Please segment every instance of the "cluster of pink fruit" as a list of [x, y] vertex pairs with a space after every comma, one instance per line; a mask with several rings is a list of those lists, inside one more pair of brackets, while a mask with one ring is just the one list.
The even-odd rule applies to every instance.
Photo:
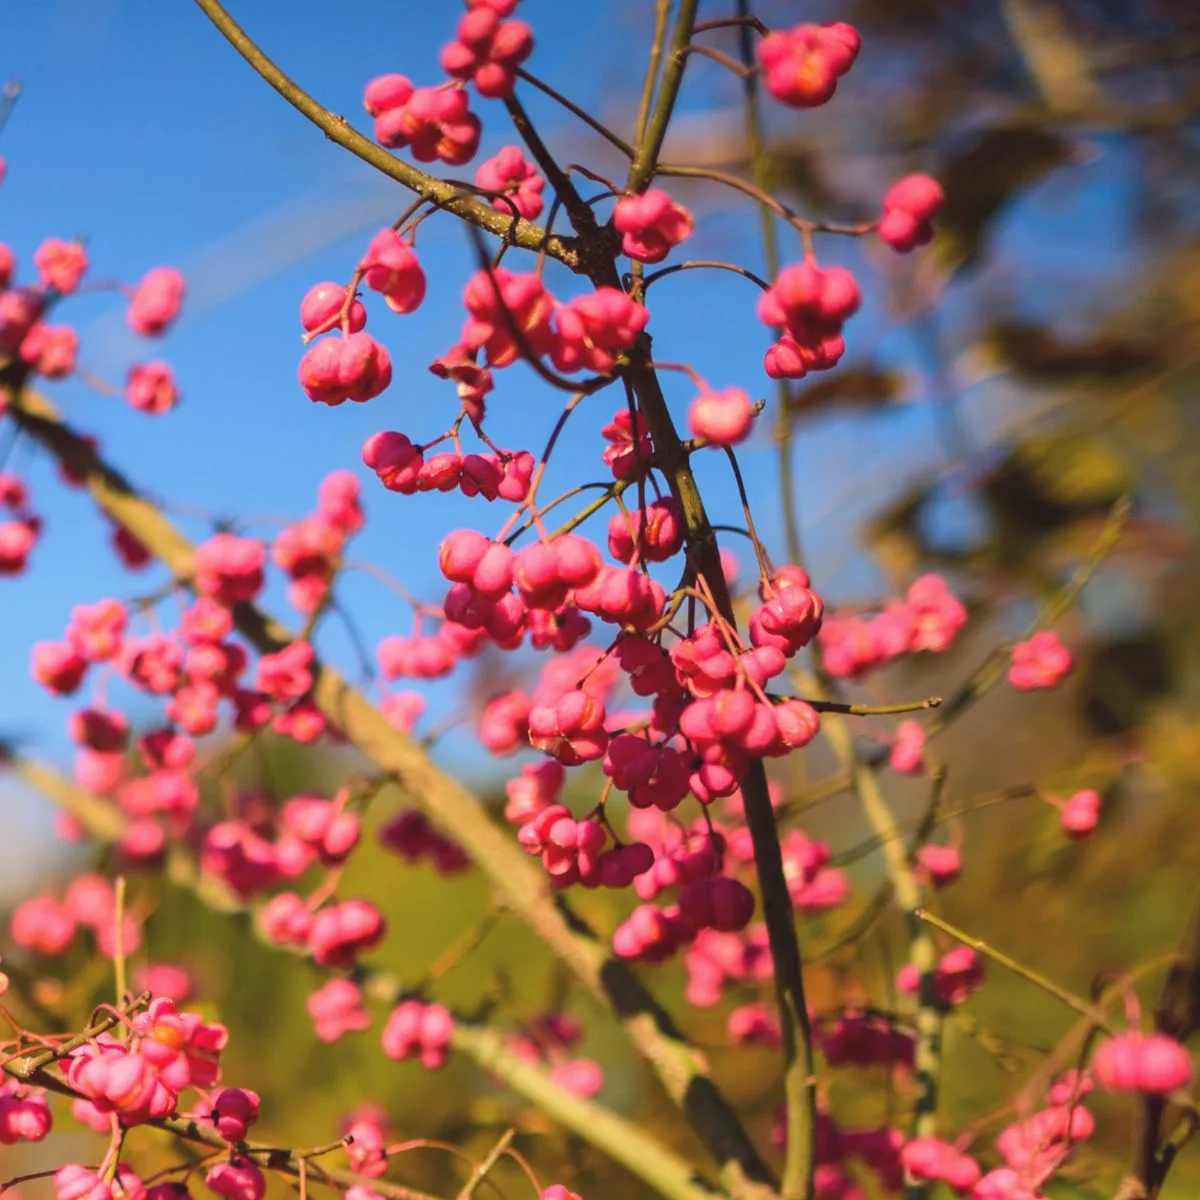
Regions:
[[[31, 377], [62, 381], [78, 371], [79, 336], [71, 326], [49, 324], [48, 317], [61, 301], [79, 292], [90, 263], [83, 243], [51, 237], [42, 242], [32, 256], [38, 282], [27, 284], [16, 283], [17, 259], [10, 246], [0, 242], [0, 360], [5, 360], [5, 372], [22, 382]], [[18, 477], [0, 470], [0, 578], [24, 573], [44, 524], [33, 508], [27, 484]], [[160, 267], [149, 271], [137, 285], [123, 290], [128, 297], [127, 322], [136, 333], [151, 340], [164, 334], [179, 314], [185, 290], [183, 277], [174, 268]], [[134, 409], [153, 415], [164, 414], [176, 406], [180, 396], [170, 367], [159, 360], [130, 366], [123, 394]], [[145, 551], [120, 528], [114, 531], [116, 552], [128, 566], [145, 560]], [[4, 417], [6, 402], [0, 395], [0, 419]], [[79, 482], [64, 469], [65, 482]]]
[[[696, 520], [634, 388], [601, 433], [606, 503], [633, 494], [606, 524], [607, 553], [574, 522], [550, 534], [537, 495], [560, 424], [544, 455], [496, 447], [483, 428], [498, 372], [524, 361], [573, 395], [566, 407], [635, 371], [650, 372], [645, 274], [696, 233], [692, 212], [649, 180], [631, 191], [616, 186], [597, 242], [631, 261], [629, 279], [562, 300], [545, 284], [544, 262], [528, 273], [496, 265], [475, 272], [462, 288], [463, 328], [429, 369], [454, 385], [459, 414], [449, 430], [424, 443], [385, 429], [366, 440], [361, 459], [391, 493], [455, 492], [512, 507], [497, 534], [461, 528], [443, 539], [437, 563], [449, 587], [440, 605], [417, 604], [413, 634], [384, 638], [376, 654], [385, 679], [437, 680], [486, 651], [547, 650], [533, 683], [490, 697], [478, 719], [478, 740], [496, 756], [538, 751], [506, 785], [505, 819], [554, 887], [631, 889], [638, 902], [611, 933], [615, 956], [652, 964], [682, 956], [690, 1005], [709, 1007], [738, 992], [726, 1024], [733, 1044], [777, 1046], [786, 1040], [779, 1018], [757, 995], [775, 974], [766, 925], [755, 922], [755, 848], [742, 791], [760, 760], [786, 757], [818, 736], [821, 713], [783, 685], [799, 654], [815, 645], [830, 677], [856, 680], [909, 654], [948, 651], [968, 616], [941, 576], [926, 574], [876, 612], [831, 614], [798, 563], [773, 567], [761, 546], [757, 590], [738, 594], [740, 629], [722, 595], [735, 581], [699, 564]], [[314, 697], [321, 668], [307, 634], [257, 656], [236, 637], [240, 619], [277, 569], [294, 610], [316, 622], [364, 518], [355, 475], [336, 471], [321, 483], [316, 510], [266, 542], [222, 531], [198, 547], [191, 582], [196, 595], [173, 628], [136, 628], [141, 614], [113, 598], [75, 608], [62, 638], [33, 648], [33, 677], [56, 696], [75, 695], [89, 679], [96, 692], [69, 720], [78, 784], [108, 801], [122, 822], [116, 850], [123, 865], [155, 866], [171, 844], [194, 847], [202, 873], [255, 910], [260, 936], [334, 973], [307, 998], [316, 1037], [329, 1044], [371, 1027], [359, 959], [384, 943], [387, 922], [374, 902], [336, 894], [342, 870], [362, 840], [358, 795], [241, 796], [214, 822], [202, 810], [197, 740], [227, 727], [248, 736], [267, 728], [301, 743], [343, 737]], [[1010, 1124], [995, 1141], [1004, 1165], [986, 1174], [965, 1146], [885, 1128], [841, 1130], [822, 1112], [817, 1129], [817, 1194], [847, 1200], [864, 1194], [844, 1164], [859, 1161], [891, 1192], [905, 1181], [939, 1182], [976, 1200], [1033, 1200], [1095, 1123], [1081, 1101], [1095, 1081], [1108, 1090], [1172, 1096], [1192, 1085], [1192, 1062], [1179, 1042], [1130, 1030], [1101, 1044], [1088, 1074], [1057, 1081], [1042, 1108]], [[76, 1119], [104, 1134], [175, 1115], [187, 1087], [229, 1152], [204, 1173], [209, 1189], [228, 1200], [262, 1200], [266, 1180], [240, 1146], [260, 1112], [255, 1092], [216, 1088], [227, 1033], [161, 993], [129, 1020], [125, 1039], [102, 1033], [68, 1052], [59, 1067]], [[471, 0], [441, 58], [448, 81], [424, 88], [395, 73], [370, 80], [363, 96], [380, 144], [457, 167], [475, 158], [483, 126], [468, 96], [511, 99], [534, 43], [512, 0]], [[420, 308], [430, 285], [412, 242], [419, 207], [370, 238], [348, 285], [319, 281], [302, 299], [300, 383], [310, 400], [333, 407], [378, 398], [394, 379], [390, 351], [369, 332], [360, 284], [400, 316]], [[775, 339], [763, 359], [766, 376], [793, 381], [837, 365], [862, 295], [848, 269], [818, 263], [807, 225], [803, 257], [764, 282], [756, 313]], [[14, 256], [0, 245], [0, 350], [28, 374], [58, 379], [76, 370], [77, 336], [43, 320], [57, 300], [78, 290], [88, 262], [82, 245], [50, 239], [34, 255], [38, 286], [12, 286]], [[63, 895], [29, 899], [12, 914], [11, 941], [43, 959], [65, 954], [83, 927], [107, 957], [136, 951], [142, 929], [101, 878], [81, 876]], [[826, 103], [860, 52], [857, 31], [842, 23], [770, 32], [758, 43], [758, 62], [770, 95], [797, 108]], [[815, 1026], [824, 1066], [913, 1070], [915, 1036], [879, 1014], [849, 1010]], [[515, 236], [543, 211], [544, 177], [514, 144], [482, 163], [460, 201], [509, 216]], [[793, 908], [808, 918], [845, 905], [851, 886], [828, 845], [794, 829], [779, 839], [784, 881]], [[413, 995], [392, 1006], [380, 1036], [385, 1056], [440, 1069], [464, 1030], [447, 1007]], [[582, 1032], [561, 1013], [526, 1021], [507, 1044], [580, 1098], [596, 1094], [603, 1074], [593, 1060], [569, 1057]], [[686, 455], [735, 447], [751, 435], [759, 408], [741, 387], [712, 388], [693, 373]], [[930, 241], [943, 192], [928, 175], [909, 175], [885, 192], [880, 219], [861, 227], [901, 253]], [[56, 1173], [57, 1200], [183, 1200], [186, 1187], [143, 1184], [119, 1158], [123, 1133], [97, 1170], [70, 1162]], [[959, 945], [940, 956], [926, 981], [911, 962], [898, 972], [897, 990], [941, 1011], [962, 1004], [985, 980], [979, 953]], [[464, 850], [417, 809], [400, 811], [378, 831], [385, 849], [451, 877], [470, 866]], [[22, 480], [0, 474], [0, 575], [22, 571], [41, 526]], [[1070, 651], [1044, 630], [1013, 647], [1008, 680], [1019, 691], [1057, 687], [1073, 667]], [[185, 287], [177, 272], [159, 267], [131, 291], [128, 322], [142, 336], [159, 337], [177, 316]], [[0, 1088], [0, 1141], [39, 1141], [52, 1126], [44, 1092], [15, 1081]], [[366, 1110], [349, 1120], [351, 1165], [368, 1180], [387, 1171], [386, 1121]], [[179, 399], [169, 367], [153, 362], [131, 368], [125, 396], [140, 412], [166, 413]], [[889, 764], [904, 775], [926, 772], [926, 730], [910, 719], [889, 735]], [[963, 871], [958, 844], [921, 846], [914, 856], [922, 883], [944, 888]], [[581, 818], [567, 804], [567, 771], [596, 763], [605, 793]], [[1099, 821], [1100, 794], [1087, 789], [1058, 804], [1069, 836], [1085, 837]], [[138, 737], [108, 694], [118, 680], [163, 711]], [[411, 733], [424, 711], [420, 692], [384, 695], [379, 708], [394, 729]], [[120, 528], [116, 547], [131, 570], [148, 562], [148, 550]], [[682, 583], [668, 591], [650, 569], [683, 558]], [[367, 1185], [354, 1185], [347, 1200], [380, 1200]], [[541, 1200], [580, 1200], [558, 1183]], [[629, 803], [619, 833], [613, 792]], [[599, 646], [584, 640], [606, 625], [612, 635]], [[463, 448], [463, 427], [480, 439], [475, 452]]]

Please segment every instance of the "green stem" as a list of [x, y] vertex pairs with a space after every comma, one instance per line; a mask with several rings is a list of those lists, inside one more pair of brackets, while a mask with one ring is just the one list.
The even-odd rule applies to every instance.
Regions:
[[[904, 843], [894, 812], [884, 797], [874, 772], [856, 757], [853, 736], [843, 716], [827, 716], [821, 724], [839, 760], [850, 765], [854, 783], [868, 821], [881, 845], [891, 893], [905, 915], [910, 944], [909, 959], [918, 972], [915, 1055], [914, 1060], [918, 1089], [914, 1118], [914, 1136], [932, 1136], [935, 1132], [941, 1049], [941, 1014], [935, 990], [936, 951], [931, 934], [918, 918], [923, 900], [921, 886], [913, 868], [911, 855]], [[928, 1194], [928, 1185], [908, 1178], [905, 1188], [906, 1200], [918, 1200]], [[929, 809], [936, 808], [937, 791]], [[935, 788], [940, 788], [941, 776], [935, 779]]]
[[1107, 1032], [1111, 1032], [1106, 1014], [1094, 1004], [1083, 999], [980, 939], [968, 934], [924, 909], [918, 909], [915, 915], [923, 923], [938, 929], [1016, 974], [1084, 1016], [1098, 1028]]
[[634, 159], [627, 181], [627, 191], [642, 192], [653, 179], [661, 150], [682, 83], [687, 59], [684, 50], [691, 41], [699, 0], [681, 0], [662, 77], [661, 85], [643, 136], [639, 138]]
[[[753, 759], [742, 783], [746, 820], [751, 836], [774, 969], [784, 1055], [783, 1083], [787, 1110], [787, 1150], [780, 1194], [784, 1200], [804, 1200], [812, 1194], [816, 1120], [816, 1083], [812, 1044], [794, 910], [783, 867], [782, 854], [762, 760]], [[630, 356], [627, 378], [650, 429], [657, 460], [684, 517], [689, 561], [708, 585], [720, 615], [733, 627], [737, 627], [714, 533], [655, 370], [649, 338], [644, 335]], [[640, 192], [652, 181], [682, 82], [699, 0], [681, 0], [659, 93], [627, 181], [628, 191]], [[611, 284], [616, 273], [610, 264], [606, 272], [592, 273], [596, 285]]]
[[644, 141], [660, 67], [669, 16], [671, 0], [656, 0], [654, 31], [635, 126], [635, 143], [639, 144]]
[[[746, 818], [751, 835], [774, 968], [784, 1050], [784, 1088], [787, 1107], [789, 1153], [781, 1193], [785, 1200], [798, 1200], [811, 1194], [816, 1113], [815, 1069], [793, 905], [784, 872], [779, 838], [762, 760], [752, 759], [742, 786]], [[735, 618], [719, 555], [717, 541], [656, 373], [646, 365], [651, 360], [648, 337], [633, 352], [628, 377], [651, 432], [657, 461], [684, 516], [689, 558], [711, 591], [720, 615], [734, 627]]]
[[[117, 1012], [108, 1012], [71, 1039], [52, 1047], [18, 1058], [10, 1058], [2, 1063], [5, 1073], [18, 1080], [29, 1081], [55, 1062], [67, 1056], [117, 1025], [121, 1019]], [[144, 994], [119, 1011], [130, 1016], [146, 1006], [149, 997]]]
[[485, 1158], [472, 1172], [471, 1176], [457, 1195], [455, 1200], [469, 1200], [499, 1160], [507, 1151], [515, 1136], [516, 1130], [510, 1127], [504, 1132]]
[[[800, 531], [793, 457], [793, 431], [789, 413], [789, 397], [787, 383], [781, 380], [776, 385], [778, 407], [775, 435], [785, 546], [790, 562], [800, 566], [803, 556]], [[743, 80], [744, 111], [748, 155], [753, 182], [761, 192], [767, 192], [769, 184], [769, 165], [765, 153], [758, 73], [750, 72]], [[771, 206], [761, 200], [758, 206], [765, 272], [771, 280], [778, 274], [781, 264], [777, 232]], [[749, 68], [755, 66], [753, 17], [750, 0], [737, 0], [737, 13], [742, 22], [739, 28], [739, 51], [743, 64]]]

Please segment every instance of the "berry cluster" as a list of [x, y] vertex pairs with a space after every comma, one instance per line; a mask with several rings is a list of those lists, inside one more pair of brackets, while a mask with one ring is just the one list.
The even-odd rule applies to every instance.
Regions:
[[[458, 337], [427, 366], [454, 389], [449, 413], [427, 436], [380, 429], [361, 448], [382, 504], [433, 492], [470, 498], [471, 523], [442, 536], [436, 562], [446, 588], [435, 602], [411, 598], [412, 632], [385, 635], [374, 654], [384, 681], [412, 680], [412, 690], [379, 692], [369, 737], [329, 698], [319, 632], [366, 517], [357, 474], [339, 469], [320, 482], [315, 510], [262, 539], [224, 522], [177, 568], [176, 592], [191, 591], [173, 621], [151, 600], [78, 603], [60, 637], [33, 647], [31, 674], [54, 697], [80, 697], [68, 718], [76, 784], [114, 820], [114, 861], [123, 872], [192, 861], [201, 892], [250, 913], [260, 941], [303, 956], [322, 977], [306, 999], [315, 1038], [331, 1045], [372, 1028], [370, 1001], [385, 997], [382, 1054], [435, 1070], [476, 1044], [468, 1022], [434, 999], [437, 973], [404, 991], [369, 965], [390, 934], [381, 906], [344, 885], [368, 829], [396, 858], [452, 879], [478, 864], [505, 888], [480, 845], [502, 836], [544, 910], [557, 903], [573, 921], [570, 889], [619, 892], [605, 972], [679, 960], [692, 1008], [716, 1008], [732, 1046], [794, 1049], [804, 1005], [790, 1006], [797, 917], [817, 928], [853, 898], [845, 857], [797, 825], [794, 790], [766, 777], [764, 763], [791, 758], [821, 735], [823, 714], [885, 716], [922, 707], [842, 704], [828, 681], [860, 683], [907, 656], [950, 651], [969, 615], [942, 575], [926, 574], [880, 605], [830, 610], [800, 562], [776, 562], [758, 537], [737, 455], [764, 407], [742, 386], [712, 387], [689, 367], [655, 361], [648, 336], [650, 284], [699, 261], [648, 271], [697, 234], [697, 218], [636, 162], [628, 181], [585, 201], [573, 184], [592, 170], [557, 166], [516, 98], [535, 43], [513, 0], [469, 0], [440, 56], [445, 79], [424, 87], [395, 72], [369, 80], [362, 96], [379, 144], [419, 162], [465, 167], [480, 149], [484, 126], [471, 97], [504, 100], [525, 146], [503, 145], [465, 182], [421, 175], [416, 204], [358, 248], [348, 284], [319, 280], [301, 299], [300, 389], [326, 407], [377, 400], [394, 382], [393, 356], [372, 324], [380, 300], [392, 315], [412, 315], [446, 282], [424, 268], [415, 247], [419, 224], [444, 208], [504, 237], [502, 254], [484, 254], [462, 288]], [[822, 1083], [814, 1146], [815, 1195], [852, 1200], [865, 1169], [884, 1192], [938, 1183], [973, 1200], [1035, 1200], [1096, 1124], [1082, 1100], [1093, 1088], [1179, 1099], [1193, 1083], [1193, 1061], [1179, 1041], [1133, 1029], [1102, 1042], [1088, 1067], [1019, 1102], [995, 1142], [992, 1171], [959, 1140], [883, 1127], [841, 1128], [827, 1110], [826, 1072], [873, 1070], [928, 1102], [931, 1028], [985, 985], [984, 958], [968, 945], [938, 943], [935, 959], [915, 954], [895, 978], [905, 1016], [870, 1008], [847, 991], [831, 1014], [809, 1013]], [[154, 963], [139, 976], [150, 995], [123, 998], [105, 1028], [51, 1047], [46, 1069], [77, 1121], [111, 1140], [98, 1168], [68, 1162], [55, 1173], [56, 1200], [187, 1200], [187, 1184], [143, 1182], [122, 1158], [130, 1128], [197, 1124], [222, 1150], [203, 1170], [205, 1186], [226, 1200], [262, 1200], [278, 1152], [246, 1144], [262, 1106], [253, 1090], [219, 1087], [228, 1031], [187, 1008], [194, 983], [179, 966]], [[428, 685], [476, 659], [490, 691], [464, 712], [479, 743], [496, 759], [523, 754], [504, 785], [504, 835], [486, 821], [459, 845], [430, 788], [392, 763], [330, 795], [239, 790], [213, 798], [203, 775], [230, 733], [249, 741], [265, 731], [301, 744], [353, 740], [369, 757], [384, 734], [424, 767], [410, 738], [423, 720]], [[838, 365], [863, 294], [852, 271], [817, 259], [814, 236], [840, 230], [788, 214], [801, 253], [760, 284], [757, 319], [773, 332], [762, 375], [792, 381]], [[83, 244], [50, 238], [32, 255], [38, 283], [17, 285], [15, 254], [0, 244], [0, 409], [33, 378], [60, 379], [78, 372], [79, 336], [46, 318], [83, 284], [90, 263]], [[16, 906], [8, 939], [39, 970], [87, 945], [118, 968], [143, 947], [143, 918], [104, 877], [88, 873]], [[762, 33], [756, 60], [770, 97], [801, 109], [828, 103], [861, 50], [858, 31], [841, 22]], [[580, 1053], [585, 1030], [564, 1012], [534, 1012], [476, 1057], [499, 1073], [498, 1045], [537, 1081], [587, 1104], [604, 1088], [601, 1065]], [[522, 365], [565, 397], [539, 453], [492, 441], [488, 405]], [[912, 173], [884, 191], [879, 218], [852, 229], [904, 253], [930, 242], [944, 195], [932, 177]], [[691, 465], [707, 455], [714, 470], [732, 466], [757, 572], [743, 585], [705, 510]], [[613, 386], [624, 392], [590, 446], [589, 483], [543, 496], [564, 425], [594, 395]], [[853, 786], [884, 763], [898, 776], [934, 773], [933, 726], [913, 717], [888, 724], [877, 761], [834, 738]], [[345, 1200], [374, 1200], [393, 1153], [385, 1114], [367, 1105], [346, 1117], [344, 1148], [358, 1177]], [[944, 844], [920, 837], [887, 862], [903, 896], [951, 886], [965, 871], [960, 828]], [[23, 573], [42, 527], [24, 480], [0, 472], [0, 576]], [[157, 267], [128, 292], [128, 325], [144, 338], [159, 338], [177, 318], [186, 288], [178, 271]], [[1018, 691], [1055, 688], [1073, 668], [1072, 654], [1051, 630], [1039, 630], [1012, 648], [1007, 680]], [[48, 1091], [18, 1077], [0, 1087], [0, 1142], [42, 1141], [53, 1125]], [[180, 398], [170, 366], [156, 360], [130, 366], [123, 393], [138, 412], [168, 414]], [[1101, 795], [1087, 788], [1052, 804], [1069, 839], [1085, 839], [1100, 822]], [[131, 571], [164, 554], [152, 527], [113, 527], [114, 548]], [[255, 606], [274, 581], [305, 623], [296, 636], [280, 637]], [[363, 817], [382, 785], [399, 780], [419, 803], [366, 825]], [[682, 442], [662, 379], [675, 370], [693, 385]], [[548, 514], [586, 489], [600, 494], [563, 523]], [[536, 1185], [543, 1200], [581, 1200], [563, 1184]], [[88, 471], [67, 455], [63, 480], [78, 486]], [[877, 837], [894, 849], [901, 834], [875, 815]], [[537, 228], [548, 180], [554, 193], [546, 230]], [[78, 839], [95, 830], [65, 817], [61, 831]], [[513, 673], [490, 670], [496, 654], [512, 654]], [[20, 1033], [6, 1066], [28, 1049]], [[789, 1003], [768, 1002], [773, 981]]]

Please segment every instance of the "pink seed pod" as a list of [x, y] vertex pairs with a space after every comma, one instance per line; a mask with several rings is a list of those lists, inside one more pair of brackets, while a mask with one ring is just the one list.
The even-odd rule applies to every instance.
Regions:
[[412, 96], [414, 89], [412, 83], [405, 76], [395, 73], [373, 78], [366, 86], [364, 93], [364, 106], [368, 114], [377, 117], [388, 111], [403, 107]]
[[[300, 310], [301, 323], [306, 332], [314, 336], [329, 331], [338, 326], [346, 298], [346, 286], [332, 281], [323, 281], [312, 286], [302, 300]], [[366, 309], [356, 298], [351, 303], [348, 313], [348, 333], [360, 332], [365, 326], [367, 319]]]
[[38, 247], [33, 256], [42, 286], [65, 296], [75, 292], [88, 266], [88, 257], [84, 246], [77, 242], [67, 242], [57, 238], [48, 238]]
[[15, 274], [17, 265], [15, 256], [11, 248], [6, 244], [0, 242], [0, 291], [8, 289]]
[[703, 392], [693, 400], [688, 413], [689, 428], [695, 437], [704, 439], [714, 446], [723, 447], [736, 445], [748, 436], [754, 417], [754, 408], [749, 396], [741, 389], [729, 388], [718, 392]]
[[857, 56], [861, 43], [857, 30], [843, 22], [824, 25], [801, 24], [789, 31], [772, 31], [759, 42], [756, 51], [767, 89], [776, 100], [793, 107], [806, 108], [822, 105], [832, 98], [839, 78], [847, 72]]
[[52, 957], [64, 953], [72, 942], [76, 931], [76, 921], [71, 912], [51, 896], [39, 896], [23, 901], [13, 910], [9, 923], [9, 935], [15, 945], [43, 956]]
[[85, 658], [93, 662], [105, 662], [117, 657], [122, 647], [122, 640], [128, 620], [128, 612], [124, 604], [114, 599], [106, 599], [91, 605], [78, 605], [71, 610], [71, 620], [66, 632], [66, 640]]
[[932, 219], [942, 206], [944, 195], [941, 186], [927, 174], [913, 174], [898, 180], [885, 194], [882, 204], [882, 216], [876, 232], [882, 241], [896, 251], [903, 253], [931, 241], [934, 233]]
[[414, 999], [403, 1002], [394, 1009], [382, 1033], [383, 1052], [392, 1059], [401, 1060], [417, 1055], [425, 1069], [439, 1070], [446, 1063], [454, 1029], [453, 1017], [444, 1006], [436, 1004], [426, 1005]]
[[1098, 792], [1092, 789], [1086, 789], [1075, 793], [1067, 800], [1062, 809], [1060, 821], [1063, 831], [1073, 840], [1081, 840], [1089, 836], [1099, 823], [1102, 801]]
[[622, 250], [628, 257], [650, 264], [662, 261], [673, 247], [689, 237], [694, 227], [694, 221], [688, 209], [672, 200], [668, 193], [659, 189], [651, 189], [639, 195], [622, 196], [615, 205], [613, 216], [614, 227], [622, 236]]
[[378, 112], [376, 119], [376, 137], [381, 143], [392, 148], [407, 146], [417, 161], [428, 162], [439, 160], [454, 166], [463, 165], [473, 157], [478, 147], [481, 128], [479, 118], [470, 111], [466, 91], [459, 86], [450, 86], [415, 88], [404, 104]]
[[360, 953], [376, 946], [382, 941], [386, 931], [384, 917], [374, 905], [364, 900], [349, 900], [320, 909], [314, 914], [309, 936], [309, 946], [315, 961], [322, 966], [352, 966]]
[[400, 314], [411, 313], [417, 309], [425, 296], [426, 278], [417, 256], [410, 243], [389, 227], [374, 235], [358, 268], [363, 271], [366, 286], [382, 294], [389, 308]]
[[387, 489], [405, 494], [412, 494], [417, 491], [420, 474], [424, 461], [422, 453], [405, 434], [395, 432], [380, 432], [371, 436], [363, 446], [362, 457], [364, 464], [374, 471]]
[[46, 299], [40, 291], [27, 288], [15, 288], [0, 293], [0, 352], [14, 353], [45, 311]]
[[1020, 1172], [1006, 1167], [993, 1170], [982, 1176], [977, 1184], [973, 1193], [973, 1200], [1041, 1200], [1042, 1193], [1036, 1188], [1027, 1183]]
[[1074, 663], [1071, 653], [1053, 631], [1043, 630], [1036, 633], [1026, 641], [1016, 643], [1012, 648], [1008, 677], [1009, 684], [1021, 691], [1052, 689], [1058, 686], [1073, 669]]
[[361, 990], [350, 980], [334, 978], [311, 994], [307, 1001], [307, 1009], [314, 1023], [316, 1035], [322, 1042], [331, 1043], [338, 1041], [348, 1032], [361, 1032], [370, 1027], [371, 1016], [364, 1007]]
[[248, 1160], [235, 1156], [208, 1169], [205, 1175], [205, 1182], [209, 1189], [226, 1200], [262, 1200], [266, 1190], [266, 1182], [261, 1170]]
[[[540, 277], [532, 273], [515, 273], [502, 267], [491, 271], [479, 271], [469, 279], [463, 290], [463, 301], [468, 314], [462, 333], [462, 344], [470, 351], [484, 350], [489, 368], [509, 366], [524, 354], [544, 355], [550, 349], [552, 337], [551, 323], [555, 302]], [[514, 336], [513, 327], [520, 333], [520, 341]]]
[[[155, 1098], [156, 1090], [162, 1086], [156, 1071], [145, 1058], [114, 1043], [99, 1047], [92, 1053], [73, 1056], [67, 1074], [71, 1086], [92, 1103], [99, 1113], [121, 1113], [129, 1123], [135, 1123], [141, 1109], [144, 1114]], [[174, 1108], [173, 1094], [167, 1105], [167, 1112]]]
[[392, 372], [390, 357], [386, 349], [363, 330], [344, 337], [333, 336], [324, 338], [311, 345], [302, 358], [299, 369], [300, 383], [311, 401], [337, 407], [348, 400], [363, 403], [381, 394], [391, 384]]
[[14, 1144], [18, 1142], [41, 1142], [52, 1129], [52, 1115], [41, 1090], [23, 1085], [14, 1080], [0, 1087], [0, 1144]]
[[64, 326], [50, 326], [38, 321], [30, 328], [21, 341], [18, 348], [19, 357], [36, 372], [48, 379], [65, 379], [75, 370], [79, 339], [74, 330]]
[[900, 722], [897, 726], [889, 757], [889, 766], [900, 774], [921, 774], [925, 768], [924, 751], [927, 734], [919, 722], [909, 719]]
[[822, 268], [812, 261], [784, 266], [770, 288], [759, 296], [757, 308], [759, 319], [768, 326], [783, 328], [798, 341], [809, 341], [815, 331], [837, 333], [843, 323], [857, 312], [861, 302], [861, 293], [852, 274], [842, 267]]
[[260, 925], [267, 938], [276, 945], [299, 947], [307, 945], [311, 927], [312, 915], [302, 897], [293, 892], [282, 892], [272, 897], [257, 914]]
[[729, 1014], [727, 1025], [730, 1040], [736, 1045], [763, 1045], [777, 1048], [781, 1043], [781, 1034], [778, 1020], [766, 1004], [753, 1003], [740, 1006]]
[[556, 369], [566, 374], [587, 370], [603, 373], [611, 370], [617, 364], [618, 356], [633, 346], [649, 321], [649, 311], [619, 288], [601, 287], [558, 307], [555, 316], [555, 335], [549, 351]]
[[182, 274], [173, 268], [157, 267], [148, 272], [137, 286], [127, 311], [127, 320], [132, 329], [143, 336], [154, 337], [162, 335], [178, 316], [185, 293], [185, 283]]
[[528, 220], [535, 220], [543, 208], [542, 192], [546, 183], [538, 174], [535, 166], [525, 159], [519, 146], [511, 145], [504, 147], [492, 158], [482, 162], [475, 173], [475, 182], [479, 187], [503, 194], [492, 199], [492, 207], [501, 212], [517, 215]]
[[956, 847], [930, 844], [920, 848], [917, 857], [919, 863], [927, 873], [932, 884], [937, 889], [943, 888], [958, 880], [962, 869], [962, 855]]
[[180, 394], [170, 367], [164, 363], [155, 361], [131, 367], [128, 374], [125, 395], [130, 406], [138, 411], [153, 415], [162, 415], [172, 410], [179, 402]]
[[226, 607], [253, 600], [263, 585], [266, 554], [264, 547], [257, 541], [227, 533], [218, 533], [197, 547], [195, 559], [196, 573], [195, 582], [196, 590]]
[[441, 62], [443, 69], [454, 78], [472, 82], [481, 95], [492, 98], [503, 98], [512, 94], [516, 68], [532, 53], [533, 43], [532, 32], [523, 21], [502, 22], [496, 8], [482, 5], [470, 9], [459, 22], [455, 40], [442, 47]]
[[1092, 1060], [1092, 1071], [1097, 1082], [1108, 1091], [1134, 1091], [1155, 1095], [1166, 1095], [1190, 1086], [1194, 1077], [1194, 1064], [1185, 1047], [1173, 1039], [1160, 1034], [1147, 1036], [1131, 1031], [1109, 1039], [1098, 1048]]
[[77, 1163], [68, 1163], [58, 1169], [54, 1176], [55, 1200], [112, 1200], [112, 1190], [110, 1185], [102, 1180], [98, 1174]]
[[595, 1060], [581, 1058], [565, 1062], [552, 1066], [549, 1073], [554, 1082], [572, 1094], [583, 1099], [589, 1099], [597, 1095], [602, 1088], [604, 1079], [603, 1070]]
[[134, 986], [140, 991], [148, 991], [157, 999], [169, 999], [178, 1004], [184, 1004], [196, 991], [196, 983], [187, 967], [174, 963], [158, 962], [140, 964], [134, 974]]
[[259, 1119], [260, 1099], [257, 1093], [247, 1089], [227, 1088], [219, 1092], [213, 1103], [211, 1116], [217, 1132], [229, 1143], [235, 1144], [244, 1140], [251, 1126]]

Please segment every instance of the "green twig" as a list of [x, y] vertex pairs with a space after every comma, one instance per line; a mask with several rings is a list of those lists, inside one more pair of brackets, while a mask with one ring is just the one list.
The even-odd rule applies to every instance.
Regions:
[[653, 179], [661, 150], [682, 83], [687, 59], [685, 49], [691, 41], [699, 0], [681, 0], [659, 89], [651, 114], [637, 143], [635, 156], [627, 181], [627, 189], [632, 192], [641, 192]]
[[[1023, 640], [1055, 624], [1070, 608], [1117, 544], [1125, 528], [1131, 507], [1130, 497], [1126, 496], [1117, 501], [1086, 560], [1082, 563], [1069, 580], [1045, 606], [1022, 634]], [[991, 652], [957, 692], [944, 705], [938, 719], [927, 728], [927, 737], [932, 738], [940, 734], [970, 706], [1005, 678], [1009, 659], [1009, 647], [1002, 645]]]
[[517, 1133], [513, 1127], [504, 1132], [485, 1158], [475, 1167], [470, 1176], [457, 1195], [456, 1200], [469, 1200], [499, 1160], [507, 1151]]
[[659, 73], [669, 17], [671, 0], [656, 0], [654, 26], [650, 51], [642, 89], [637, 117], [635, 123], [635, 143], [639, 144], [644, 141]]
[[1100, 1030], [1112, 1032], [1106, 1014], [1094, 1004], [1078, 996], [985, 942], [966, 933], [924, 909], [918, 909], [915, 914], [918, 920], [939, 930], [1016, 974], [1084, 1016]]

